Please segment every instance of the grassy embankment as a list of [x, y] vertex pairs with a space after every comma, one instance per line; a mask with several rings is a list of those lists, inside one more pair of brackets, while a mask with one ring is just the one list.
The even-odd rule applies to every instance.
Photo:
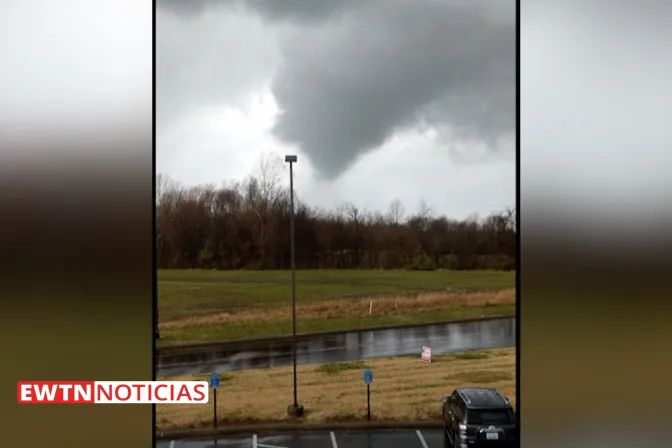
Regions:
[[[408, 421], [439, 420], [441, 416], [440, 398], [457, 387], [472, 386], [496, 387], [515, 405], [516, 385], [515, 376], [515, 348], [466, 352], [450, 355], [435, 356], [430, 364], [421, 362], [418, 357], [403, 357], [318, 365], [300, 365], [297, 372], [299, 401], [305, 406], [306, 414], [302, 421], [306, 423], [361, 421], [366, 419], [366, 391], [362, 377], [362, 369], [371, 368], [374, 374], [374, 381], [371, 387], [372, 421]], [[291, 367], [276, 368], [222, 373], [218, 396], [218, 419], [220, 427], [288, 422], [286, 410], [292, 399], [293, 376]], [[205, 428], [212, 425], [212, 402], [200, 405], [156, 405], [157, 429], [163, 431]], [[168, 378], [172, 380], [207, 380], [207, 375]]]
[[[306, 270], [296, 272], [297, 332], [301, 333], [442, 321], [493, 315], [515, 315], [515, 272], [487, 271], [432, 271]], [[158, 274], [160, 344], [170, 344], [285, 335], [291, 333], [291, 288], [289, 271], [234, 271], [160, 270]]]

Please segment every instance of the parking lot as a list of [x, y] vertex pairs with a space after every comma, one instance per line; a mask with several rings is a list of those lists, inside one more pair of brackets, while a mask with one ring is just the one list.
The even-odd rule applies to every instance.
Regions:
[[207, 448], [216, 447], [239, 448], [443, 448], [451, 446], [445, 438], [442, 430], [429, 429], [421, 430], [363, 430], [349, 431], [299, 432], [269, 436], [253, 435], [220, 438], [216, 441], [212, 439], [207, 440], [162, 440], [157, 443], [157, 448]]

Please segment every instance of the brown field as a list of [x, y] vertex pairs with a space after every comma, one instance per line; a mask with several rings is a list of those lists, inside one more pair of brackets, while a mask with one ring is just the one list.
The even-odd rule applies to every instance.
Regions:
[[[340, 299], [298, 304], [296, 310], [298, 318], [358, 317], [368, 315], [371, 306], [371, 314], [377, 316], [401, 313], [419, 310], [423, 311], [464, 307], [482, 307], [515, 304], [516, 296], [515, 288], [466, 292], [439, 291], [427, 293], [363, 297], [355, 299]], [[203, 315], [194, 315], [178, 316], [160, 323], [160, 330], [173, 330], [187, 327], [212, 325], [216, 324], [256, 322], [261, 324], [286, 319], [291, 315], [291, 306], [279, 306], [261, 310], [257, 308], [240, 308]]]
[[[475, 386], [496, 387], [515, 405], [516, 384], [515, 348], [502, 349], [435, 356], [431, 364], [421, 362], [418, 357], [387, 358], [353, 362], [298, 366], [298, 390], [299, 402], [304, 405], [306, 414], [303, 420], [308, 423], [318, 423], [342, 421], [358, 421], [366, 418], [366, 388], [363, 382], [362, 369], [373, 369], [374, 381], [371, 387], [371, 404], [372, 420], [411, 421], [441, 419], [440, 397], [461, 386]], [[277, 368], [234, 372], [222, 374], [218, 398], [218, 425], [224, 427], [245, 424], [290, 422], [286, 415], [287, 406], [292, 400], [292, 367]], [[158, 431], [212, 426], [212, 395], [210, 403], [195, 405], [156, 405], [156, 421]], [[168, 378], [172, 380], [207, 379], [207, 375]]]

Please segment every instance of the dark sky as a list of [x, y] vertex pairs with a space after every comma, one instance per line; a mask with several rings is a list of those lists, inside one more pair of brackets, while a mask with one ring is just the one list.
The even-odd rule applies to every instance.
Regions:
[[[230, 2], [226, 7], [247, 14], [260, 15], [269, 26], [276, 29], [281, 60], [271, 79], [272, 92], [282, 113], [271, 132], [282, 141], [297, 145], [310, 159], [315, 168], [326, 178], [335, 178], [349, 168], [359, 156], [377, 148], [397, 131], [411, 128], [430, 127], [438, 130], [449, 129], [450, 138], [463, 137], [483, 142], [495, 152], [497, 139], [512, 133], [515, 127], [515, 2], [511, 0], [479, 0], [457, 1], [422, 0], [376, 0], [323, 2], [311, 0], [272, 1], [256, 0], [243, 3]], [[159, 0], [159, 7], [181, 17], [200, 17], [213, 13], [216, 2]], [[218, 86], [213, 92], [203, 90], [196, 102], [217, 101], [226, 86]], [[240, 49], [245, 47], [244, 34], [240, 38]], [[236, 76], [236, 68], [231, 66], [232, 76]], [[255, 73], [246, 73], [247, 77], [255, 78]], [[173, 110], [176, 103], [166, 101]]]

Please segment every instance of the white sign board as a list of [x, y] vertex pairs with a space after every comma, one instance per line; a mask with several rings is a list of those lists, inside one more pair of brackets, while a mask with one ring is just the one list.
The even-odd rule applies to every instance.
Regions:
[[428, 346], [423, 346], [422, 349], [421, 356], [421, 360], [427, 362], [431, 362], [431, 348]]

